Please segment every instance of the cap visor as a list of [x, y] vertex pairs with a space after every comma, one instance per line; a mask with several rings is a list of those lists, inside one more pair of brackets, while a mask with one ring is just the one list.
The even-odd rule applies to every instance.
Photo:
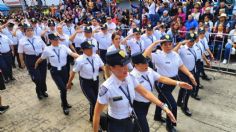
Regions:
[[131, 62], [131, 58], [127, 57], [125, 59], [121, 61], [123, 66], [124, 66]]

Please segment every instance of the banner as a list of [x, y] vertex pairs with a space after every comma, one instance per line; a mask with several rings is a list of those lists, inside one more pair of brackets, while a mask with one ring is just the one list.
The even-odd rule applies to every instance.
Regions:
[[19, 0], [4, 0], [4, 3], [8, 6], [21, 6], [21, 1]]

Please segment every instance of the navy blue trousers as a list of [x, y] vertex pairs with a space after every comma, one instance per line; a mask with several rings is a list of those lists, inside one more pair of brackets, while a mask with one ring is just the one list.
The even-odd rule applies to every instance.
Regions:
[[80, 80], [80, 84], [82, 91], [89, 102], [90, 104], [90, 120], [94, 119], [93, 118], [94, 110], [97, 99], [99, 84], [99, 80], [98, 76], [96, 81], [95, 81], [91, 79], [85, 79], [81, 77], [79, 78]]
[[108, 119], [108, 132], [134, 132], [134, 126], [132, 120], [130, 118], [118, 120], [119, 119], [115, 119], [109, 116]]
[[[188, 107], [188, 103], [189, 97], [192, 93], [192, 90], [187, 90], [183, 88], [180, 88], [177, 101], [178, 104], [183, 104], [183, 108], [187, 108]], [[178, 73], [180, 81], [181, 81], [191, 84], [194, 88], [194, 86], [188, 76], [183, 73], [184, 72], [179, 71], [179, 73]], [[194, 75], [194, 71], [190, 72]]]
[[31, 55], [25, 55], [25, 63], [32, 80], [35, 83], [36, 87], [36, 91], [37, 95], [41, 95], [43, 93], [47, 91], [46, 79], [47, 69], [47, 61], [45, 60], [41, 63], [39, 65], [36, 70], [35, 68], [35, 64], [37, 60], [40, 56], [39, 54], [39, 56]]
[[67, 67], [68, 66], [65, 66], [60, 69], [62, 70], [58, 70], [57, 67], [51, 67], [50, 71], [52, 78], [60, 91], [60, 95], [62, 107], [65, 108], [66, 108], [68, 103], [67, 100], [67, 90], [66, 85], [68, 81], [68, 74], [65, 74], [68, 72]]
[[[149, 128], [148, 122], [146, 117], [148, 113], [149, 107], [151, 103], [139, 102], [134, 100], [133, 104], [134, 110], [138, 118], [138, 121], [141, 127], [142, 131], [143, 132], [148, 132], [150, 131]], [[139, 128], [137, 127], [135, 127], [134, 130], [137, 131], [135, 130]]]
[[12, 69], [12, 55], [11, 51], [10, 51], [6, 53], [2, 53], [0, 56], [0, 68], [2, 69], [3, 75], [5, 80], [8, 80], [13, 78]]
[[[160, 83], [159, 82], [157, 87], [156, 85], [156, 89], [159, 94], [158, 97], [162, 102], [166, 103], [171, 111], [177, 120], [177, 104], [172, 94], [172, 92], [175, 88], [175, 86], [168, 85]], [[155, 114], [154, 117], [155, 119], [159, 119], [161, 118], [161, 114], [162, 110], [160, 107], [156, 106]], [[171, 127], [176, 125], [176, 124], [171, 122], [170, 118], [167, 115], [166, 125], [167, 127]], [[176, 76], [171, 78], [177, 80]]]

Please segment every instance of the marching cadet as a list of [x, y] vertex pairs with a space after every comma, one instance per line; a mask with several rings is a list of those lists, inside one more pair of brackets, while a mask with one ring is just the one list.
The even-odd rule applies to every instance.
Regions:
[[80, 44], [85, 41], [82, 39], [84, 34], [83, 33], [83, 29], [82, 31], [83, 27], [79, 25], [78, 26], [77, 24], [75, 33], [70, 36], [69, 39], [72, 43], [74, 43], [75, 48], [77, 53], [80, 54], [82, 54], [81, 47], [81, 45]]
[[92, 49], [94, 46], [88, 41], [86, 41], [81, 44], [82, 51], [83, 49], [83, 53], [81, 56], [76, 59], [74, 67], [72, 72], [71, 72], [69, 80], [67, 84], [67, 88], [71, 89], [71, 83], [76, 73], [79, 73], [79, 77], [80, 83], [81, 88], [84, 94], [88, 100], [90, 104], [90, 119], [88, 120], [92, 121], [93, 115], [94, 110], [97, 98], [98, 93], [99, 81], [99, 68], [104, 69], [104, 64], [100, 57], [96, 54], [93, 53]]
[[[166, 41], [161, 43], [161, 47], [162, 51], [158, 50], [154, 53], [152, 53], [153, 48], [160, 42], [158, 41], [157, 41], [153, 43], [145, 50], [144, 55], [151, 57], [152, 61], [156, 68], [158, 73], [163, 76], [165, 76], [175, 80], [178, 80], [178, 71], [180, 70], [189, 77], [193, 84], [196, 84], [194, 76], [193, 76], [183, 64], [183, 63], [180, 57], [176, 52], [172, 51], [173, 46], [171, 37], [168, 35], [164, 35], [161, 39]], [[161, 84], [163, 83], [158, 83], [158, 87], [156, 87], [156, 89], [159, 93], [158, 98], [162, 101], [166, 103], [171, 110], [175, 117], [177, 117], [177, 105], [175, 100], [172, 94], [172, 92], [175, 88], [175, 86], [171, 85]], [[166, 128], [168, 132], [175, 132], [176, 130], [174, 126], [177, 124], [171, 122], [169, 118], [167, 118], [166, 123]], [[154, 116], [154, 120], [162, 122], [166, 122], [165, 121], [161, 116], [161, 109], [158, 108], [160, 107], [156, 107], [155, 115]], [[181, 42], [184, 43], [186, 42]]]
[[49, 34], [48, 37], [51, 43], [51, 46], [46, 47], [41, 56], [37, 61], [35, 64], [35, 69], [36, 69], [46, 60], [44, 59], [48, 59], [51, 66], [50, 71], [52, 77], [55, 83], [60, 91], [61, 103], [62, 108], [65, 115], [69, 115], [69, 108], [73, 107], [67, 103], [67, 90], [66, 85], [68, 81], [67, 66], [66, 67], [67, 59], [68, 54], [74, 58], [78, 58], [78, 54], [72, 52], [69, 48], [64, 45], [61, 45], [59, 40], [60, 38], [57, 34], [53, 33], [55, 34]]
[[175, 118], [168, 108], [166, 104], [163, 103], [154, 96], [151, 92], [147, 90], [141, 85], [137, 81], [134, 76], [128, 73], [128, 68], [127, 64], [130, 63], [130, 58], [126, 55], [124, 51], [120, 50], [116, 50], [107, 53], [107, 63], [111, 70], [112, 74], [100, 87], [98, 97], [95, 108], [94, 112], [93, 125], [94, 132], [98, 132], [99, 125], [100, 119], [100, 114], [106, 105], [108, 105], [108, 131], [117, 132], [133, 132], [134, 125], [132, 121], [135, 120], [137, 123], [137, 119], [134, 113], [133, 107], [133, 103], [135, 96], [135, 91], [137, 92], [145, 98], [158, 106], [163, 109], [174, 123], [176, 122]]
[[29, 73], [33, 82], [35, 83], [36, 87], [36, 93], [39, 100], [40, 100], [44, 97], [48, 97], [48, 94], [46, 93], [47, 89], [46, 80], [47, 66], [47, 62], [45, 59], [35, 70], [34, 66], [38, 58], [39, 58], [43, 51], [46, 46], [46, 45], [41, 38], [35, 35], [34, 34], [34, 30], [31, 24], [24, 24], [24, 29], [25, 35], [26, 36], [19, 40], [18, 51], [21, 63], [22, 68], [24, 68], [26, 66]]
[[[195, 76], [197, 83], [197, 85], [194, 90], [192, 94], [192, 97], [197, 100], [200, 100], [201, 99], [198, 94], [198, 93], [200, 86], [200, 74], [202, 71], [204, 67], [203, 66], [203, 61], [205, 61], [207, 66], [210, 66], [210, 63], [208, 59], [206, 58], [205, 53], [206, 49], [204, 48], [206, 47], [205, 43], [202, 43], [199, 39], [199, 37], [196, 37], [196, 40], [194, 46], [196, 53], [197, 60], [196, 61], [196, 72]], [[206, 31], [203, 30], [199, 30], [199, 33], [202, 34], [204, 34], [202, 33]], [[201, 34], [200, 36], [202, 36]]]
[[[206, 57], [207, 57], [209, 56], [211, 60], [214, 60], [214, 56], [209, 47], [208, 42], [206, 31], [204, 28], [200, 28], [198, 34], [199, 32], [199, 41], [202, 45], [204, 50], [203, 50]], [[212, 79], [206, 75], [205, 70], [203, 67], [201, 73], [202, 76], [201, 76], [203, 80], [211, 81], [210, 80]], [[204, 67], [204, 64], [202, 60], [201, 62], [201, 66]], [[199, 88], [204, 87], [200, 85]]]
[[50, 45], [49, 39], [47, 38], [48, 34], [56, 33], [55, 22], [53, 21], [48, 21], [48, 28], [47, 28], [41, 33], [41, 37], [44, 37], [46, 41], [46, 44], [49, 45]]
[[[179, 43], [173, 50], [177, 52], [182, 60], [184, 65], [185, 65], [188, 70], [194, 75], [195, 75], [197, 57], [196, 52], [193, 46], [197, 37], [194, 33], [188, 33], [186, 37], [187, 42], [185, 41], [187, 43]], [[192, 90], [188, 90], [181, 88], [179, 91], [177, 103], [178, 106], [180, 106], [185, 115], [189, 116], [193, 115], [192, 114], [188, 107], [189, 96], [192, 94]], [[182, 81], [189, 83], [194, 87], [194, 86], [191, 82], [190, 78], [187, 76], [181, 71], [179, 71], [178, 76], [179, 74], [179, 79]], [[181, 44], [187, 44], [185, 45], [181, 46], [183, 45]]]
[[94, 38], [98, 41], [99, 45], [98, 44], [99, 54], [103, 62], [106, 63], [106, 55], [108, 47], [111, 46], [112, 42], [111, 35], [112, 37], [112, 34], [108, 32], [108, 28], [106, 24], [103, 24], [101, 27], [101, 31], [97, 33], [94, 33]]
[[0, 70], [1, 68], [4, 76], [4, 80], [6, 84], [7, 83], [14, 80], [16, 79], [13, 77], [12, 68], [12, 58], [14, 54], [14, 50], [13, 43], [7, 36], [2, 33], [2, 27], [0, 27]]
[[[157, 81], [164, 84], [183, 87], [187, 89], [191, 89], [193, 87], [192, 86], [184, 82], [182, 82], [176, 81], [166, 77], [160, 75], [152, 69], [148, 67], [148, 64], [150, 60], [149, 58], [144, 56], [141, 51], [132, 55], [132, 63], [134, 64], [134, 68], [130, 74], [134, 76], [143, 87], [145, 87], [145, 89], [151, 92], [153, 92], [154, 85], [155, 81]], [[149, 132], [149, 128], [148, 123], [146, 116], [147, 116], [149, 107], [150, 105], [150, 101], [146, 99], [137, 92], [135, 92], [135, 97], [133, 105], [134, 105], [134, 109], [136, 113], [143, 132]]]
[[12, 67], [15, 68], [16, 68], [15, 61], [15, 60], [17, 53], [17, 45], [18, 47], [17, 43], [17, 39], [14, 35], [14, 28], [15, 24], [11, 22], [9, 23], [8, 23], [7, 27], [3, 30], [3, 34], [5, 34], [11, 41], [12, 39], [13, 44], [12, 42], [12, 45], [14, 49], [14, 51], [12, 51], [13, 55], [12, 62]]
[[138, 52], [143, 52], [145, 50], [144, 47], [144, 42], [141, 38], [141, 30], [138, 28], [134, 28], [133, 31], [133, 33], [129, 35], [124, 39], [122, 40], [121, 44], [125, 44], [130, 47], [131, 52], [131, 56], [132, 55]]
[[37, 21], [34, 17], [33, 19], [32, 17], [31, 22], [34, 32], [34, 35], [37, 36], [39, 36], [40, 38], [42, 30], [39, 26], [38, 27]]
[[[111, 39], [112, 37], [112, 44], [107, 50], [107, 52], [115, 51], [116, 50], [120, 50], [124, 51], [127, 56], [127, 53], [126, 46], [121, 44], [121, 36], [115, 32], [113, 33]], [[132, 70], [133, 68], [132, 64], [130, 63], [128, 64], [129, 70]]]
[[[68, 35], [64, 33], [62, 29], [63, 29], [61, 25], [58, 25], [56, 29], [59, 37], [60, 37], [60, 44], [63, 45], [64, 45], [69, 48], [74, 52], [76, 53], [76, 51], [73, 45], [69, 39], [69, 36]], [[70, 64], [73, 63], [73, 58], [70, 56], [66, 56], [68, 57], [67, 60], [67, 66], [66, 64], [67, 68], [67, 74], [69, 74], [65, 76], [69, 77], [70, 69]]]
[[70, 36], [75, 33], [74, 24], [72, 24], [72, 20], [68, 19], [65, 20], [65, 25], [63, 27], [63, 31], [66, 35]]
[[141, 36], [141, 38], [144, 42], [145, 46], [144, 44], [144, 49], [145, 49], [154, 42], [156, 41], [156, 38], [153, 33], [153, 27], [149, 24], [146, 28], [146, 33]]
[[[108, 28], [106, 24], [103, 24], [101, 27], [101, 31], [97, 33], [94, 33], [94, 37], [98, 42], [99, 46], [98, 44], [99, 54], [103, 62], [106, 64], [106, 57], [107, 49], [111, 46], [112, 42], [112, 35], [109, 31], [108, 33]], [[107, 78], [109, 75], [109, 70], [107, 65], [105, 65], [104, 72], [104, 78]]]

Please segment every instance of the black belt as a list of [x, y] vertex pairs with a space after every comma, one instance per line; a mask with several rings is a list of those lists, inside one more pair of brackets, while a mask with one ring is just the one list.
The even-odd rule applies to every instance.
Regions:
[[0, 52], [0, 55], [6, 55], [12, 52], [10, 50], [9, 52], [3, 53]]
[[129, 117], [122, 119], [116, 119], [108, 115], [108, 119], [111, 121], [120, 122], [129, 121], [133, 118]]
[[[58, 67], [51, 66], [50, 68], [52, 69], [56, 69], [57, 71]], [[66, 64], [65, 66], [62, 66], [61, 69], [62, 69], [66, 68]]]
[[173, 76], [175, 77], [168, 77], [174, 80], [178, 80], [178, 76]]
[[25, 56], [32, 57], [37, 57], [41, 56], [41, 52], [39, 55], [30, 55], [24, 54]]
[[[80, 80], [81, 79], [88, 81], [95, 81], [92, 79], [87, 79], [80, 76]], [[98, 76], [97, 77], [98, 79]]]

